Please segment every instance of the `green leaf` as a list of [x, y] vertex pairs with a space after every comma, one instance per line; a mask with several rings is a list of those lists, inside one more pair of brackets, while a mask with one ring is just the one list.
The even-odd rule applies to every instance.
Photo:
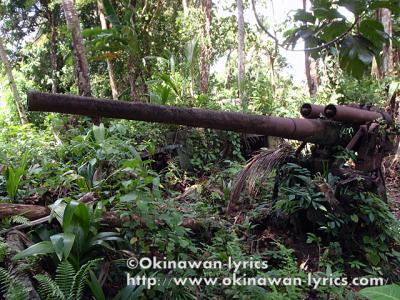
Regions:
[[351, 215], [351, 219], [354, 223], [358, 223], [359, 219], [357, 215], [356, 214], [352, 214], [354, 215]]
[[118, 293], [114, 298], [114, 300], [128, 300], [139, 299], [139, 296], [145, 288], [145, 285], [135, 286], [134, 286], [131, 285], [126, 287], [120, 291]]
[[177, 87], [169, 75], [166, 74], [162, 74], [160, 77], [165, 84], [171, 88], [175, 93], [175, 94], [179, 96], [180, 93]]
[[93, 125], [93, 133], [95, 140], [98, 144], [103, 143], [105, 139], [105, 128], [103, 123], [102, 122], [99, 126]]
[[63, 217], [62, 225], [63, 225], [64, 232], [68, 232], [69, 230], [76, 207], [80, 204], [78, 201], [72, 200], [67, 205], [64, 210]]
[[375, 266], [377, 266], [379, 264], [380, 260], [380, 258], [378, 254], [374, 252], [371, 252], [367, 254], [367, 258], [370, 263]]
[[382, 44], [388, 41], [388, 37], [384, 30], [383, 24], [380, 22], [375, 20], [367, 19], [368, 20], [363, 20], [360, 24], [359, 28], [359, 32], [365, 37], [372, 43], [376, 46], [380, 48], [382, 47]]
[[367, 7], [366, 6], [366, 1], [364, 0], [339, 0], [338, 3], [339, 6], [342, 6], [348, 9], [348, 10], [356, 15], [358, 15], [365, 11]]
[[104, 10], [108, 19], [114, 28], [118, 29], [119, 28], [122, 26], [117, 14], [116, 13], [114, 9], [114, 8], [109, 0], [103, 0]]
[[75, 237], [75, 235], [71, 233], [59, 233], [61, 234], [51, 235], [50, 239], [53, 245], [55, 252], [60, 260], [61, 262], [63, 258], [67, 259], [72, 249], [74, 243]]
[[395, 284], [394, 284], [389, 285], [372, 287], [365, 288], [359, 291], [359, 294], [369, 299], [370, 300], [396, 300], [400, 299], [400, 286]]
[[90, 270], [89, 272], [90, 276], [90, 281], [88, 281], [88, 285], [89, 285], [91, 292], [92, 290], [93, 295], [96, 300], [106, 300], [103, 290], [100, 283], [94, 273]]
[[400, 82], [398, 82], [394, 81], [389, 84], [388, 94], [388, 98], [391, 99], [400, 88]]
[[393, 1], [372, 1], [372, 3], [370, 5], [370, 9], [373, 10], [381, 8], [386, 8], [390, 10], [394, 13], [399, 15], [400, 11], [400, 7], [399, 2], [395, 0], [396, 1], [391, 0]]
[[88, 209], [86, 205], [82, 203], [80, 203], [76, 208], [75, 212], [75, 216], [79, 225], [82, 227], [85, 235], [86, 237], [89, 232], [91, 219], [89, 213]]
[[368, 68], [374, 56], [379, 56], [379, 51], [376, 52], [378, 53], [372, 52], [376, 50], [370, 41], [359, 35], [355, 36], [350, 35], [343, 39], [343, 41], [340, 46], [339, 59], [341, 68], [353, 76], [357, 78], [361, 78], [364, 73]]
[[372, 63], [373, 59], [374, 56], [366, 49], [362, 49], [362, 48], [358, 50], [358, 54], [357, 55], [359, 60], [366, 65], [368, 65]]
[[17, 260], [23, 258], [35, 255], [42, 254], [54, 253], [56, 251], [55, 250], [51, 241], [44, 241], [33, 245], [26, 249], [20, 252], [13, 257], [13, 260]]
[[316, 17], [314, 16], [309, 12], [307, 12], [302, 9], [298, 9], [295, 14], [294, 16], [294, 20], [297, 21], [306, 22], [314, 24], [316, 20]]
[[120, 197], [120, 201], [125, 202], [132, 202], [136, 200], [138, 195], [137, 194], [135, 191], [133, 191]]
[[101, 33], [103, 29], [100, 27], [96, 27], [92, 28], [89, 28], [82, 30], [82, 33], [83, 37], [87, 38], [90, 37], [96, 36], [100, 34]]
[[330, 41], [334, 39], [348, 30], [349, 26], [345, 20], [341, 20], [339, 21], [334, 21], [327, 25], [324, 29], [321, 36], [325, 41]]

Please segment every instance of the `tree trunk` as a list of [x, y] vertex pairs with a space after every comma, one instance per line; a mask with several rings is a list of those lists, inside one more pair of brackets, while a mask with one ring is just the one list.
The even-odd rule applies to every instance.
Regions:
[[57, 93], [58, 91], [58, 78], [57, 73], [58, 69], [57, 58], [57, 48], [58, 40], [57, 42], [58, 34], [56, 23], [57, 14], [55, 10], [55, 6], [52, 10], [49, 7], [47, 1], [43, 4], [46, 5], [47, 19], [51, 27], [50, 50], [51, 71], [52, 71], [51, 75], [52, 83], [52, 93]]
[[[315, 97], [316, 93], [317, 93], [318, 81], [318, 73], [317, 62], [308, 54], [310, 53], [305, 52], [305, 69], [307, 81], [308, 89], [309, 89], [309, 93], [311, 97]], [[304, 44], [307, 45], [307, 43]]]
[[188, 17], [189, 13], [188, 5], [188, 1], [186, 0], [182, 0], [182, 4], [184, 16], [187, 17]]
[[246, 110], [248, 105], [245, 93], [245, 31], [244, 27], [243, 4], [243, 0], [237, 0], [237, 12], [238, 34], [238, 81], [239, 99], [241, 103], [244, 110]]
[[[389, 43], [383, 47], [383, 57], [382, 64], [380, 70], [380, 75], [383, 79], [386, 75], [390, 75], [393, 71], [393, 51], [392, 42], [393, 41], [389, 40]], [[385, 33], [389, 36], [392, 37], [392, 27], [391, 12], [389, 9], [383, 8], [379, 9], [378, 13], [379, 19], [382, 23], [383, 24]]]
[[203, 40], [201, 45], [200, 66], [200, 89], [203, 94], [207, 94], [208, 90], [210, 63], [211, 51], [212, 47], [211, 42], [211, 31], [212, 9], [212, 0], [202, 0], [202, 9], [204, 13], [205, 17], [205, 22], [203, 32]]
[[57, 93], [58, 89], [58, 85], [57, 68], [58, 68], [57, 63], [57, 38], [58, 34], [57, 29], [55, 25], [55, 16], [53, 13], [51, 27], [52, 25], [51, 40], [51, 47], [50, 51], [52, 70], [52, 93]]
[[[315, 97], [317, 91], [318, 83], [318, 79], [317, 64], [315, 60], [311, 57], [309, 52], [305, 51], [305, 70], [307, 81], [307, 82], [309, 93], [311, 97]], [[306, 8], [307, 0], [303, 0], [303, 10], [306, 11]], [[305, 48], [309, 48], [309, 44], [307, 40], [305, 38], [304, 42]]]
[[28, 122], [24, 108], [15, 82], [14, 77], [12, 73], [12, 69], [10, 64], [2, 38], [0, 36], [0, 57], [4, 67], [9, 83], [13, 96], [15, 105], [18, 113], [21, 124], [27, 124]]
[[135, 62], [135, 60], [131, 54], [129, 54], [127, 65], [128, 65], [128, 76], [130, 87], [131, 100], [134, 101], [140, 101], [140, 92], [139, 94], [137, 83], [136, 83], [138, 78], [137, 73], [137, 68]]
[[[114, 99], [118, 99], [118, 95], [119, 95], [115, 78], [113, 62], [107, 58], [106, 63], [107, 61], [107, 66], [109, 77], [110, 85], [112, 93], [112, 98]], [[102, 0], [97, 0], [98, 9], [101, 26], [102, 29], [108, 29], [108, 27], [104, 13], [104, 8]]]
[[62, 0], [63, 9], [65, 14], [68, 29], [72, 35], [72, 41], [74, 52], [76, 69], [78, 81], [78, 86], [79, 94], [83, 96], [91, 96], [90, 80], [89, 73], [89, 67], [85, 53], [83, 38], [77, 13], [75, 9], [74, 2], [73, 0]]

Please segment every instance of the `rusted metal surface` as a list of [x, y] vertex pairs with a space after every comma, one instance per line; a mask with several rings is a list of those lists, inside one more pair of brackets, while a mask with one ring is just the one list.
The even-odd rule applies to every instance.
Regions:
[[92, 116], [116, 118], [181, 125], [257, 134], [267, 135], [309, 142], [326, 145], [331, 145], [340, 143], [339, 131], [340, 129], [335, 122], [320, 120], [277, 117], [247, 114], [235, 112], [230, 112], [216, 111], [193, 108], [185, 108], [170, 106], [165, 106], [135, 102], [130, 102], [90, 98], [86, 97], [35, 92], [28, 92], [28, 108], [32, 111], [42, 111]]
[[325, 106], [321, 105], [317, 105], [308, 103], [304, 103], [306, 104], [303, 104], [300, 110], [301, 115], [305, 118], [310, 119], [315, 119], [320, 118], [320, 116], [324, 114], [324, 112]]
[[392, 118], [388, 113], [369, 110], [368, 109], [358, 108], [347, 106], [336, 105], [330, 104], [325, 107], [324, 113], [326, 117], [335, 121], [351, 124], [364, 124], [373, 121], [377, 119], [382, 118], [388, 122], [388, 123], [392, 123]]

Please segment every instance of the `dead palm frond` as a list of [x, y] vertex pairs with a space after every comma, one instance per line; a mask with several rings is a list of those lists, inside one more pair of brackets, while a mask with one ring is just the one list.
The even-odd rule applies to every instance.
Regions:
[[238, 174], [231, 191], [230, 199], [227, 210], [229, 214], [236, 211], [237, 203], [242, 190], [246, 186], [246, 193], [251, 196], [256, 194], [258, 190], [257, 187], [257, 182], [266, 178], [278, 167], [285, 161], [292, 152], [292, 147], [288, 143], [284, 143], [277, 149], [272, 150], [268, 149], [262, 149], [258, 154], [251, 158], [242, 171]]

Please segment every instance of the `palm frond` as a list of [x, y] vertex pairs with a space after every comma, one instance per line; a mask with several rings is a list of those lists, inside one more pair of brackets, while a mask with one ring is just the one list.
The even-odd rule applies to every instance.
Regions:
[[257, 182], [264, 179], [271, 174], [271, 172], [285, 162], [292, 152], [292, 147], [288, 143], [284, 143], [279, 148], [274, 150], [266, 149], [262, 149], [259, 153], [249, 160], [249, 161], [243, 169], [238, 175], [233, 185], [228, 206], [228, 213], [234, 212], [243, 188], [245, 188], [249, 196], [255, 195], [258, 190], [257, 187]]

